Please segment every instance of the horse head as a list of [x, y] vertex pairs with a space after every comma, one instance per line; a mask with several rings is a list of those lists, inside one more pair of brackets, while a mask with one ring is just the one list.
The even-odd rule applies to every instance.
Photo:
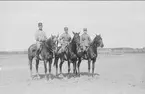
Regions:
[[58, 43], [59, 33], [56, 37], [56, 35], [51, 35], [51, 39], [50, 37], [51, 41], [52, 50], [55, 51], [56, 51], [58, 47]]
[[52, 44], [53, 48], [53, 50], [56, 50], [57, 49], [58, 41], [59, 33], [56, 37], [56, 35], [51, 35]]
[[104, 47], [103, 41], [101, 35], [99, 34], [98, 36], [97, 33], [93, 41], [93, 44], [97, 45], [97, 47]]
[[57, 40], [58, 36], [52, 35], [51, 36], [51, 37], [47, 39], [44, 43], [44, 46], [48, 49], [52, 51], [54, 51], [56, 48], [57, 44]]
[[74, 36], [73, 38], [73, 42], [74, 42], [78, 45], [80, 45], [80, 34], [79, 36], [80, 32], [76, 33], [78, 32], [74, 33], [76, 32], [73, 32]]

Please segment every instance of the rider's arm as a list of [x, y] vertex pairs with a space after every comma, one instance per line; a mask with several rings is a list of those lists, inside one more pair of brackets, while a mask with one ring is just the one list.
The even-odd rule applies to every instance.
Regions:
[[35, 40], [38, 41], [39, 41], [38, 31], [36, 31], [35, 36]]
[[47, 40], [47, 37], [45, 32], [43, 30], [43, 34], [44, 40]]
[[62, 34], [59, 39], [59, 43], [63, 38], [63, 34]]
[[69, 43], [71, 40], [71, 36], [69, 34]]
[[89, 35], [88, 36], [89, 44], [91, 41], [91, 39]]
[[82, 34], [80, 37], [80, 42], [81, 44], [83, 40], [82, 39]]

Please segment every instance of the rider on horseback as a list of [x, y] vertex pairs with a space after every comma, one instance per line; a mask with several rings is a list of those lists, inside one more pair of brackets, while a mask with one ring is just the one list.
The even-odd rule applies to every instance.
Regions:
[[35, 36], [35, 38], [37, 47], [36, 56], [38, 59], [39, 55], [39, 54], [41, 50], [41, 46], [42, 42], [46, 41], [47, 39], [46, 33], [42, 30], [43, 25], [40, 21], [38, 24], [38, 28], [40, 28], [36, 31]]
[[86, 52], [91, 42], [91, 38], [90, 37], [87, 33], [87, 28], [85, 28], [83, 29], [84, 33], [80, 36], [80, 40], [81, 48], [84, 53], [84, 58], [88, 57], [86, 56]]
[[60, 36], [59, 41], [60, 45], [61, 43], [61, 46], [60, 51], [59, 49], [58, 53], [61, 53], [65, 51], [65, 48], [71, 40], [71, 37], [68, 33], [68, 27], [64, 27], [64, 31], [66, 31]]

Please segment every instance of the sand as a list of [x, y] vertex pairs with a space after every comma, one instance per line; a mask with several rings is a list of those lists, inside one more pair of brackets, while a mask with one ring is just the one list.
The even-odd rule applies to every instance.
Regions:
[[[55, 76], [55, 69], [56, 68], [52, 67], [52, 75], [51, 79], [48, 80], [50, 81], [45, 81], [44, 76], [44, 69], [43, 62], [40, 62], [39, 68], [39, 72], [41, 75], [41, 79], [37, 80], [35, 79], [31, 81], [29, 78], [29, 71], [27, 55], [0, 55], [0, 94], [69, 94], [79, 94], [77, 93], [84, 94], [145, 94], [145, 54], [134, 54], [112, 55], [104, 55], [100, 54], [97, 59], [95, 66], [95, 73], [101, 74], [99, 75], [95, 75], [93, 78], [87, 74], [88, 69], [87, 63], [86, 61], [82, 61], [80, 69], [81, 73], [81, 77], [75, 77], [77, 78], [71, 77], [69, 80], [65, 75], [63, 78], [59, 78]], [[67, 72], [67, 63], [63, 63], [63, 73], [66, 74]], [[33, 74], [34, 76], [36, 72], [35, 69], [35, 62], [33, 62]], [[71, 73], [73, 69], [71, 64]]]

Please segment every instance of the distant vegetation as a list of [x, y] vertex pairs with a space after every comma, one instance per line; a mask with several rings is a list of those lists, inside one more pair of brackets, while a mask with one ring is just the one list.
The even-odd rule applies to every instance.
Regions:
[[25, 51], [0, 51], [0, 54], [27, 54], [29, 52]]
[[[145, 53], [145, 47], [143, 48], [131, 48], [125, 47], [121, 47], [119, 48], [98, 48], [99, 55], [100, 54], [117, 54], [130, 53]], [[25, 50], [26, 51], [0, 51], [0, 54], [25, 54], [29, 53]]]
[[100, 54], [104, 53], [105, 55], [105, 53], [112, 54], [117, 54], [130, 53], [145, 53], [145, 48], [133, 48], [125, 47], [122, 47], [118, 48], [101, 48], [98, 50]]

